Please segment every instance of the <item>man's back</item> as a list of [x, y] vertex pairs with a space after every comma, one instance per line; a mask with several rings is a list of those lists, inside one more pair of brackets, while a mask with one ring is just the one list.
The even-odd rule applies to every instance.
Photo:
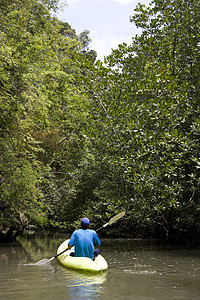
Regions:
[[92, 259], [93, 259], [94, 255], [94, 247], [98, 247], [100, 244], [101, 243], [99, 238], [98, 237], [97, 233], [93, 230], [87, 229], [79, 229], [75, 231], [74, 231], [69, 242], [69, 245], [75, 246], [75, 257], [88, 257]]

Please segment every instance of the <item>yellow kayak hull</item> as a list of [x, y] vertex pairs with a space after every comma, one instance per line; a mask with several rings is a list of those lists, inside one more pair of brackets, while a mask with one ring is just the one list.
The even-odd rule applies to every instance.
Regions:
[[[94, 272], [104, 271], [104, 270], [108, 269], [108, 265], [106, 260], [100, 254], [96, 257], [94, 261], [91, 259], [87, 257], [76, 257], [70, 256], [70, 253], [74, 251], [73, 247], [71, 250], [69, 250], [58, 256], [58, 261], [59, 259], [60, 264], [67, 268], [79, 270]], [[57, 251], [57, 255], [63, 251], [67, 248], [69, 240], [65, 240], [59, 247]]]

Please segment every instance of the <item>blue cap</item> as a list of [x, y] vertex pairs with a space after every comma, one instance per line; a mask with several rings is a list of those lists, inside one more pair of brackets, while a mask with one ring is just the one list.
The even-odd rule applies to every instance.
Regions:
[[81, 221], [81, 226], [88, 226], [90, 223], [89, 219], [87, 218], [83, 218]]

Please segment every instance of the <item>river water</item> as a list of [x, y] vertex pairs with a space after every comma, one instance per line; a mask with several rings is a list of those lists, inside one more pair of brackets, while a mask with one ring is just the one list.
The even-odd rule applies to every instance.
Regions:
[[87, 273], [83, 273], [63, 268], [56, 259], [45, 265], [38, 265], [35, 263], [44, 258], [50, 258], [56, 255], [57, 248], [62, 241], [68, 237], [62, 234], [36, 234], [32, 233], [21, 236], [16, 243], [0, 244], [0, 300], [51, 300], [85, 299], [110, 300], [114, 299], [125, 300], [193, 300], [200, 299], [200, 249], [163, 248], [154, 242], [125, 239], [102, 239], [101, 253], [107, 260], [109, 267], [108, 271], [94, 275]]

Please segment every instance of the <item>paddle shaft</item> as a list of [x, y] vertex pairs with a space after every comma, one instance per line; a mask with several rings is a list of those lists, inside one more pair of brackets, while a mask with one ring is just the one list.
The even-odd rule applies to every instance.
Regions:
[[96, 230], [96, 232], [97, 232], [102, 229], [111, 224], [107, 223], [105, 224]]
[[58, 254], [51, 258], [51, 260], [56, 258], [68, 250], [68, 248], [64, 250]]

